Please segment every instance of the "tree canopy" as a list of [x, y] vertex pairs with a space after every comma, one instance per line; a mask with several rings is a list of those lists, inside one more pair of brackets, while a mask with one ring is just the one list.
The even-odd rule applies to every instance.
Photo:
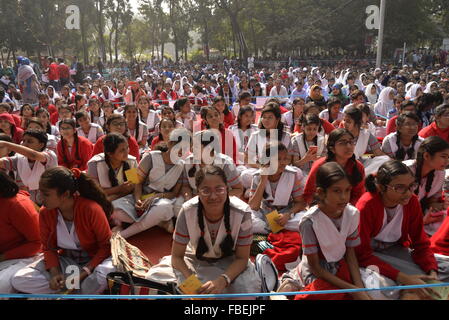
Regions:
[[[365, 7], [374, 4], [379, 5], [379, 0], [139, 0], [138, 12], [132, 12], [129, 0], [79, 0], [75, 3], [80, 7], [80, 30], [69, 30], [64, 26], [68, 15], [65, 9], [74, 2], [66, 0], [7, 0], [0, 7], [0, 42], [2, 59], [23, 52], [30, 56], [49, 55], [80, 56], [86, 64], [91, 63], [98, 57], [111, 62], [121, 59], [133, 60], [145, 52], [159, 59], [165, 54], [167, 42], [175, 45], [175, 61], [181, 57], [188, 58], [188, 49], [193, 43], [192, 31], [199, 34], [199, 43], [203, 49], [204, 58], [208, 59], [213, 48], [223, 56], [245, 58], [249, 55], [264, 56], [298, 56], [307, 53], [323, 52], [330, 54], [349, 52], [367, 53], [374, 48], [366, 45], [366, 39], [377, 34], [377, 30], [367, 30], [365, 26]], [[389, 0], [386, 7], [384, 51], [390, 54], [406, 42], [409, 47], [439, 47], [449, 28], [449, 2], [445, 0]]]

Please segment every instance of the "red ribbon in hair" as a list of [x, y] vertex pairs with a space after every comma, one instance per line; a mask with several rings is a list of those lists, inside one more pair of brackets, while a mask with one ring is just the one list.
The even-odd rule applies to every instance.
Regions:
[[81, 174], [81, 170], [77, 168], [72, 168], [71, 171], [75, 178], [78, 179], [79, 179]]

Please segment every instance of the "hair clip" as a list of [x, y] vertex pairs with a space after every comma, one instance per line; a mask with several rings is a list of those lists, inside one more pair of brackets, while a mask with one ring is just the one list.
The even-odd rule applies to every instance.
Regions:
[[73, 175], [76, 179], [79, 179], [81, 174], [81, 170], [77, 168], [72, 168], [71, 171]]

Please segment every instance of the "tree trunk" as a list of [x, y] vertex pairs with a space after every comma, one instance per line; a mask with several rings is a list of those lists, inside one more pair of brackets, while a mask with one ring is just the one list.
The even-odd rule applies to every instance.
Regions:
[[84, 12], [82, 12], [81, 15], [80, 19], [81, 19], [80, 27], [82, 40], [83, 52], [83, 56], [84, 64], [86, 67], [89, 63], [88, 48], [87, 49], [86, 34], [85, 25]]
[[102, 61], [106, 61], [106, 57], [105, 42], [103, 34], [104, 29], [103, 14], [104, 4], [104, 0], [98, 0], [98, 10], [99, 30], [98, 28], [99, 46], [100, 56], [102, 60]]
[[238, 20], [237, 13], [235, 13], [228, 8], [229, 9], [225, 9], [229, 15], [234, 36], [238, 41], [240, 50], [240, 58], [246, 60], [247, 60], [248, 56], [249, 56], [248, 49], [245, 39], [240, 27]]
[[207, 20], [208, 19], [204, 19], [204, 45], [206, 49], [206, 58], [208, 62], [210, 59], [209, 41], [209, 30]]

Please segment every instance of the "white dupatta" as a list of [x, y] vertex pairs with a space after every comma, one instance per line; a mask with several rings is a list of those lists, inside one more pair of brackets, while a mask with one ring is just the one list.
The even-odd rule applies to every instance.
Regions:
[[342, 221], [340, 231], [338, 229], [328, 216], [321, 211], [317, 206], [310, 208], [303, 217], [300, 222], [300, 224], [306, 219], [311, 219], [313, 225], [313, 229], [317, 238], [320, 248], [327, 262], [338, 262], [343, 258], [346, 252], [346, 244], [347, 238], [357, 230], [359, 226], [360, 212], [353, 206], [349, 204], [345, 207], [342, 216]]
[[358, 139], [355, 148], [354, 153], [356, 157], [356, 159], [359, 159], [365, 154], [368, 147], [369, 137], [370, 139], [370, 133], [369, 131], [365, 129], [361, 129], [359, 133]]
[[[288, 206], [293, 189], [294, 184], [296, 175], [296, 171], [292, 168], [286, 167], [279, 180], [275, 192], [274, 199], [273, 196], [273, 191], [271, 185], [268, 180], [265, 187], [265, 191], [268, 195], [265, 201], [274, 201], [269, 205], [274, 206], [280, 206], [284, 207]], [[260, 175], [260, 168], [259, 173]]]
[[160, 192], [164, 192], [170, 190], [175, 186], [179, 179], [182, 173], [184, 166], [183, 160], [176, 164], [169, 170], [165, 173], [165, 163], [163, 159], [161, 151], [151, 151], [148, 156], [151, 156], [153, 166], [149, 174], [149, 181], [148, 186], [152, 189]]

